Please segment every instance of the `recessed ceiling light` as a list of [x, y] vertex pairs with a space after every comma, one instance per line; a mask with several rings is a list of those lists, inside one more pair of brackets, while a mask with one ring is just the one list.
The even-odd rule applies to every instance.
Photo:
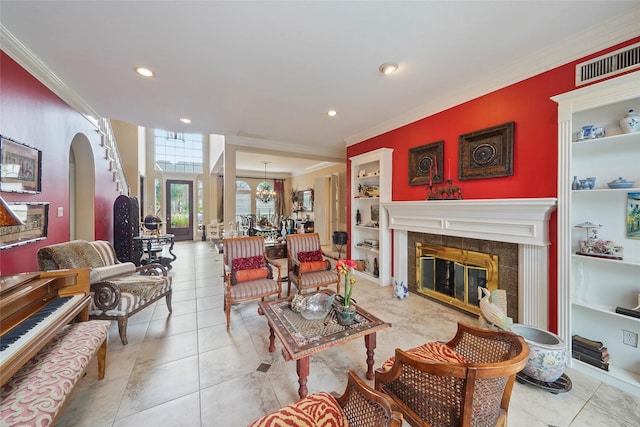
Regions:
[[142, 67], [136, 67], [135, 70], [139, 75], [146, 77], [154, 77], [155, 75], [156, 74], [152, 71], [146, 68]]
[[379, 67], [379, 71], [384, 74], [386, 75], [390, 74], [394, 72], [398, 69], [398, 65], [394, 63], [384, 63]]
[[191, 123], [191, 119], [184, 117], [179, 119], [182, 123], [189, 124]]
[[334, 110], [329, 110], [327, 113], [328, 116], [331, 117], [335, 117], [337, 114], [338, 113]]

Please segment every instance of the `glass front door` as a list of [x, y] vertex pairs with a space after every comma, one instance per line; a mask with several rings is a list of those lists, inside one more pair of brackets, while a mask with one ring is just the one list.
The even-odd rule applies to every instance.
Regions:
[[193, 196], [193, 184], [191, 181], [171, 180], [167, 180], [166, 184], [167, 204], [166, 208], [167, 216], [166, 220], [167, 226], [167, 233], [175, 235], [175, 240], [193, 240], [193, 224], [194, 210], [192, 206]]

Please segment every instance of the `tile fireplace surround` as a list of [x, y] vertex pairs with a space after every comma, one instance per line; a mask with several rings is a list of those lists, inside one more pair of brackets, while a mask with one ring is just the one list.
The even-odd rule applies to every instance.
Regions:
[[409, 232], [421, 233], [514, 243], [518, 245], [518, 318], [516, 322], [548, 330], [548, 245], [548, 222], [550, 214], [555, 210], [557, 202], [555, 198], [448, 200], [430, 201], [409, 201], [391, 202], [382, 204], [389, 214], [389, 227], [394, 230], [394, 254], [393, 263], [394, 279], [408, 284], [415, 282], [415, 277], [409, 281], [407, 260], [409, 256]]

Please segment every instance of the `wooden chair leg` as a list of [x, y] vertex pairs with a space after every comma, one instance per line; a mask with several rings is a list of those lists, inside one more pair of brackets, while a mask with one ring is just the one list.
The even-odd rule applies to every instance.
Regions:
[[127, 345], [128, 343], [126, 332], [128, 322], [128, 318], [127, 315], [123, 315], [125, 316], [120, 316], [118, 319], [118, 326], [119, 334], [121, 341], [123, 345]]
[[105, 338], [102, 343], [99, 349], [97, 354], [98, 368], [98, 379], [101, 380], [105, 377], [106, 363], [107, 343], [107, 339]]
[[172, 296], [172, 289], [170, 289], [166, 295], [166, 304], [168, 308], [169, 313], [172, 313], [172, 308], [171, 304]]

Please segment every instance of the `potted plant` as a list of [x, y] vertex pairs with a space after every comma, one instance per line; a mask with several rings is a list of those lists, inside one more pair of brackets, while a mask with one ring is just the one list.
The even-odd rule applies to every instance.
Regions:
[[337, 305], [336, 312], [337, 320], [340, 325], [347, 326], [352, 324], [354, 320], [356, 312], [356, 307], [352, 303], [352, 294], [356, 281], [356, 280], [352, 273], [354, 268], [356, 267], [356, 262], [352, 260], [339, 260], [336, 265], [336, 268], [338, 272], [339, 280], [344, 276], [344, 294], [341, 299], [341, 304]]

